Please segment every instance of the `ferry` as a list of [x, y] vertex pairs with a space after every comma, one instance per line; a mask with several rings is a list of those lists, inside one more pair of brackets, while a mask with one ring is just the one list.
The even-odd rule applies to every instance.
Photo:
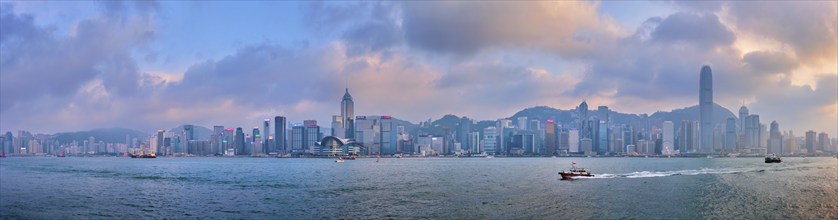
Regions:
[[132, 152], [129, 156], [132, 158], [156, 158], [156, 154], [155, 154], [152, 152], [151, 151], [145, 152], [142, 150], [141, 149], [139, 154], [133, 152], [133, 149]]
[[561, 171], [557, 173], [562, 177], [563, 180], [572, 180], [572, 178], [577, 177], [592, 177], [595, 175], [589, 174], [591, 173], [584, 168], [581, 168], [575, 167], [576, 162], [572, 162], [572, 168], [568, 171]]
[[773, 154], [766, 157], [765, 158], [765, 163], [780, 163], [782, 162], [780, 157], [775, 155], [776, 154]]

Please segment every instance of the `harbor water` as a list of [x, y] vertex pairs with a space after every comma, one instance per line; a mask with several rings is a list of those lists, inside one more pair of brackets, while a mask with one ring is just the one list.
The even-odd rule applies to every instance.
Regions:
[[[21, 157], [0, 158], [0, 219], [134, 219], [138, 218], [263, 219], [382, 219], [424, 218], [439, 219], [613, 219], [617, 218], [692, 219], [838, 219], [838, 160], [829, 157], [811, 158], [784, 158], [781, 164], [765, 164], [762, 158], [384, 158], [362, 158], [335, 164], [334, 159], [300, 158], [174, 158], [136, 159], [117, 157]], [[572, 161], [592, 172], [594, 177], [565, 181], [556, 172], [570, 168]]]

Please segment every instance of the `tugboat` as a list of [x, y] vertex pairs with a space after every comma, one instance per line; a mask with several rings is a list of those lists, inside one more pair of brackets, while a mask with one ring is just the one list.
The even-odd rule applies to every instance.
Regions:
[[776, 154], [772, 154], [766, 157], [765, 158], [765, 163], [780, 163], [782, 162], [780, 157], [775, 155]]
[[559, 176], [560, 174], [563, 180], [572, 180], [572, 178], [577, 177], [591, 177], [595, 176], [589, 173], [585, 168], [581, 168], [575, 167], [576, 162], [572, 162], [572, 168], [568, 171], [562, 171], [558, 172]]

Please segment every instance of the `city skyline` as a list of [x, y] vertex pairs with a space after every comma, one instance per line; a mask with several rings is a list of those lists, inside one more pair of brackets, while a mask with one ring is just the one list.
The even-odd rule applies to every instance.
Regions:
[[[799, 135], [809, 130], [838, 134], [838, 41], [836, 20], [837, 2], [782, 2], [758, 3], [721, 2], [707, 3], [625, 3], [617, 2], [505, 3], [380, 3], [356, 2], [233, 4], [226, 2], [188, 3], [160, 2], [29, 2], [3, 1], [2, 7], [2, 88], [0, 132], [24, 130], [50, 133], [108, 127], [125, 127], [149, 132], [184, 124], [241, 126], [259, 126], [263, 119], [280, 115], [295, 123], [312, 118], [325, 125], [338, 113], [336, 100], [347, 86], [355, 97], [354, 115], [390, 115], [416, 122], [451, 114], [489, 121], [507, 117], [522, 109], [539, 105], [572, 110], [584, 99], [593, 106], [606, 106], [615, 111], [640, 115], [698, 105], [699, 67], [709, 65], [713, 71], [713, 101], [732, 110], [744, 104], [768, 123], [776, 120], [783, 131], [794, 130]], [[777, 22], [754, 17], [778, 10], [785, 12]], [[509, 24], [492, 16], [492, 12], [518, 19], [528, 25]], [[476, 20], [469, 20], [457, 12], [468, 7]], [[642, 9], [633, 14], [619, 9], [628, 7]], [[228, 6], [251, 14], [226, 12]], [[793, 23], [794, 35], [782, 31]], [[191, 15], [205, 23], [186, 22]], [[214, 34], [214, 24], [225, 34]], [[224, 18], [209, 18], [222, 13]]]

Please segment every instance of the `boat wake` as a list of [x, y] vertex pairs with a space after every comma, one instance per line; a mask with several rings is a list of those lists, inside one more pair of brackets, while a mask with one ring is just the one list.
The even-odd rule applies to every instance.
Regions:
[[577, 177], [580, 178], [601, 179], [612, 178], [639, 178], [658, 177], [662, 177], [682, 175], [691, 175], [714, 174], [732, 174], [748, 172], [764, 172], [764, 169], [741, 169], [743, 168], [735, 169], [713, 169], [705, 168], [707, 169], [691, 170], [663, 171], [641, 171], [629, 173], [619, 174], [596, 174], [592, 177]]

